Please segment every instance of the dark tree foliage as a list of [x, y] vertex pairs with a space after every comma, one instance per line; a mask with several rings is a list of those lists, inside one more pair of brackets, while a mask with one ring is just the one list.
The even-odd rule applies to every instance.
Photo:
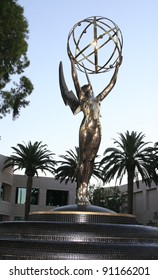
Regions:
[[25, 173], [27, 177], [26, 189], [26, 193], [25, 214], [25, 220], [28, 220], [29, 216], [31, 199], [31, 194], [33, 182], [33, 178], [36, 174], [38, 177], [38, 172], [39, 170], [43, 172], [44, 174], [47, 170], [48, 171], [54, 174], [55, 170], [54, 166], [55, 166], [56, 162], [53, 158], [54, 154], [47, 149], [47, 145], [37, 141], [32, 144], [30, 140], [27, 144], [17, 144], [17, 147], [12, 147], [13, 151], [14, 149], [14, 154], [7, 158], [4, 164], [4, 169], [10, 167], [14, 168], [14, 171], [19, 170], [25, 170]]
[[27, 42], [28, 36], [28, 25], [27, 21], [24, 16], [24, 11], [22, 7], [18, 4], [16, 0], [0, 0], [0, 118], [2, 118], [8, 113], [12, 112], [13, 119], [19, 116], [21, 107], [25, 107], [30, 103], [26, 99], [28, 95], [30, 95], [33, 90], [33, 86], [31, 82], [28, 78], [24, 76], [20, 76], [20, 80], [19, 83], [13, 81], [13, 77], [17, 79], [17, 75], [20, 75], [24, 72], [25, 68], [29, 66], [30, 62], [27, 57], [27, 52], [28, 46]]
[[149, 142], [145, 142], [144, 139], [145, 135], [142, 132], [138, 133], [134, 131], [130, 132], [128, 130], [125, 134], [119, 133], [119, 140], [114, 139], [114, 143], [117, 147], [112, 147], [105, 149], [104, 156], [100, 164], [102, 168], [103, 176], [103, 181], [107, 183], [111, 181], [112, 179], [116, 178], [116, 182], [119, 178], [120, 185], [124, 175], [127, 175], [128, 195], [128, 213], [131, 214], [133, 213], [133, 193], [134, 179], [136, 182], [139, 188], [139, 175], [142, 180], [146, 185], [150, 187], [152, 180], [156, 184], [158, 184], [158, 175], [156, 172], [156, 163], [158, 158], [157, 155], [156, 148], [149, 146]]
[[[75, 181], [75, 182], [77, 181], [77, 177], [79, 165], [79, 147], [75, 147], [75, 152], [72, 150], [66, 151], [66, 154], [64, 155], [60, 155], [58, 156], [64, 160], [61, 160], [56, 162], [60, 165], [59, 166], [56, 170], [55, 180], [60, 180], [60, 182], [65, 181], [65, 185], [66, 184], [70, 181], [71, 183]], [[99, 164], [101, 163], [95, 162], [94, 164], [92, 176], [97, 179], [97, 178], [102, 179], [102, 174], [99, 168]]]
[[108, 188], [102, 187], [100, 187], [93, 190], [92, 200], [92, 204], [109, 209], [114, 211], [118, 213], [124, 211], [125, 205], [126, 195], [119, 190], [118, 187], [112, 187]]

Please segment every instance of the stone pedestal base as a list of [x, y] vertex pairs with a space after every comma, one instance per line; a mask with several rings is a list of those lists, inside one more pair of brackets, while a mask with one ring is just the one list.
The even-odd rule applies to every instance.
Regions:
[[103, 208], [89, 205], [85, 206], [72, 205], [72, 206], [59, 207], [52, 211], [46, 212], [38, 212], [30, 214], [30, 221], [8, 222], [4, 222], [0, 223], [0, 259], [32, 259], [73, 260], [86, 260], [127, 259], [158, 259], [158, 228], [138, 225], [136, 222], [135, 216], [130, 215], [116, 214], [116, 213]]

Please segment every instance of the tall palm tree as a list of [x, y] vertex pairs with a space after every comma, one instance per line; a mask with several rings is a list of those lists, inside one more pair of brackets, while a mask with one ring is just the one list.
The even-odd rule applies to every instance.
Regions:
[[64, 155], [60, 155], [58, 156], [64, 160], [57, 161], [58, 165], [59, 163], [60, 165], [56, 170], [55, 180], [56, 179], [60, 179], [60, 182], [65, 181], [65, 185], [66, 184], [70, 181], [72, 182], [76, 181], [76, 177], [78, 164], [79, 154], [79, 148], [77, 147], [75, 147], [75, 152], [72, 150], [66, 151], [66, 154]]
[[[56, 162], [59, 164], [61, 165], [56, 169], [56, 171], [55, 179], [60, 179], [60, 183], [61, 182], [65, 180], [66, 185], [69, 181], [73, 182], [75, 181], [76, 183], [78, 169], [79, 157], [79, 147], [75, 147], [75, 152], [70, 149], [69, 151], [66, 151], [66, 155], [62, 155], [58, 156], [60, 157], [64, 160]], [[99, 163], [95, 162], [94, 164], [93, 175], [92, 175], [93, 177], [102, 179], [102, 174], [100, 171], [99, 167]]]
[[46, 144], [42, 144], [42, 142], [36, 142], [32, 144], [30, 140], [27, 144], [17, 144], [17, 147], [11, 147], [14, 151], [14, 155], [12, 155], [6, 159], [4, 166], [4, 169], [8, 167], [13, 167], [14, 171], [19, 170], [25, 169], [25, 173], [27, 176], [26, 193], [25, 214], [25, 220], [28, 220], [29, 216], [30, 208], [31, 197], [31, 193], [33, 181], [33, 178], [36, 174], [38, 177], [38, 170], [39, 170], [45, 173], [45, 171], [50, 171], [48, 172], [54, 173], [55, 171], [54, 166], [56, 162], [52, 157], [54, 154], [47, 150], [47, 146]]
[[107, 148], [104, 153], [104, 156], [100, 164], [102, 166], [102, 170], [104, 178], [104, 182], [109, 182], [116, 177], [116, 182], [119, 178], [119, 183], [121, 183], [123, 177], [127, 173], [128, 195], [128, 213], [131, 214], [133, 213], [133, 192], [134, 180], [136, 179], [137, 184], [139, 184], [139, 180], [138, 176], [140, 175], [142, 179], [146, 184], [146, 185], [150, 186], [152, 180], [157, 184], [157, 179], [152, 176], [151, 166], [152, 162], [151, 152], [154, 148], [148, 146], [149, 142], [144, 142], [143, 140], [145, 136], [142, 132], [138, 133], [133, 130], [130, 134], [128, 130], [125, 134], [119, 133], [119, 140], [114, 139], [114, 144], [116, 144], [118, 148]]
[[157, 186], [158, 184], [158, 142], [155, 143], [153, 148], [149, 148], [151, 163], [150, 161], [149, 169], [152, 179], [155, 183]]

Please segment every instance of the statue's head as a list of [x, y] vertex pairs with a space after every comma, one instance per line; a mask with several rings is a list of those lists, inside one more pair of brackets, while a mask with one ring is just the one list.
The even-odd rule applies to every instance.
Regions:
[[81, 100], [85, 100], [84, 99], [86, 100], [91, 97], [93, 96], [91, 95], [93, 95], [91, 86], [88, 84], [84, 85], [81, 87], [82, 92], [81, 96]]

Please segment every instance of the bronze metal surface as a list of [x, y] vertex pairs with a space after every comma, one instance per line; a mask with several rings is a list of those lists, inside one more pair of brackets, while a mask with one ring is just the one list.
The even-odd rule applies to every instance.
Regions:
[[[59, 69], [59, 80], [62, 97], [65, 104], [70, 106], [71, 110], [75, 114], [81, 111], [83, 112], [83, 119], [79, 131], [79, 158], [78, 167], [76, 173], [77, 184], [77, 188], [76, 203], [82, 205], [89, 204], [89, 199], [88, 186], [92, 173], [93, 173], [94, 161], [98, 152], [101, 140], [100, 108], [101, 103], [104, 99], [110, 92], [113, 88], [116, 82], [117, 78], [118, 71], [122, 61], [122, 46], [119, 50], [119, 54], [117, 60], [112, 67], [115, 67], [115, 70], [111, 79], [109, 83], [96, 97], [94, 96], [91, 83], [81, 86], [79, 80], [77, 72], [75, 65], [77, 62], [72, 54], [70, 50], [70, 46], [68, 44], [68, 53], [71, 63], [71, 72], [74, 85], [76, 92], [77, 98], [72, 91], [69, 91], [64, 78], [62, 62], [60, 62]], [[101, 37], [97, 38], [97, 17], [94, 17], [93, 21], [94, 29], [94, 37], [95, 47], [94, 45], [95, 62], [96, 72], [98, 68], [98, 55], [97, 40]], [[86, 76], [88, 75], [83, 65], [85, 72]], [[115, 42], [116, 46], [118, 44]]]

